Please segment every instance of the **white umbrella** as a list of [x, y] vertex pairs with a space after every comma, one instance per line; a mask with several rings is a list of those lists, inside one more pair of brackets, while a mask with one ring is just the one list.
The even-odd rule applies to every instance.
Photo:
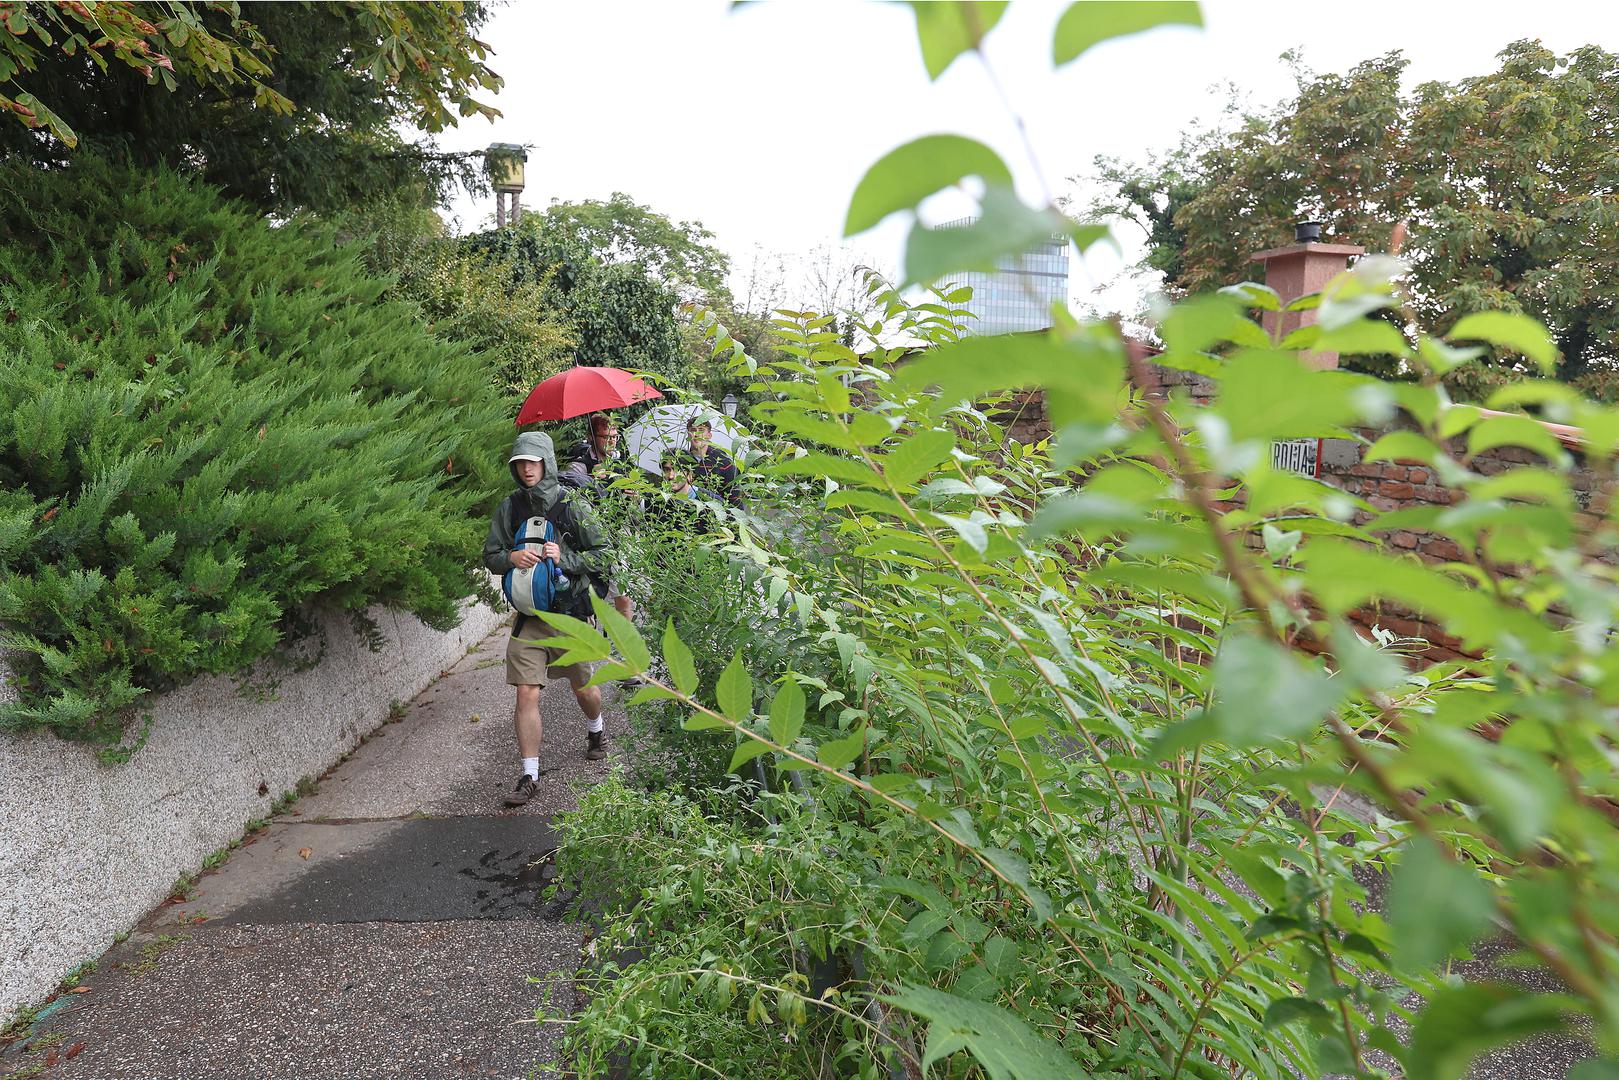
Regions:
[[712, 428], [711, 444], [730, 454], [740, 467], [749, 436], [732, 420], [704, 402], [656, 406], [646, 412], [623, 432], [624, 453], [643, 470], [656, 475], [661, 474], [661, 457], [668, 449], [688, 449], [687, 423], [693, 416], [708, 420]]

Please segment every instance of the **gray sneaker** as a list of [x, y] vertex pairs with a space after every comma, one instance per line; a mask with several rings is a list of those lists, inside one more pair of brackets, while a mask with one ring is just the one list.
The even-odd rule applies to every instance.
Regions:
[[532, 799], [537, 791], [537, 783], [535, 778], [524, 773], [520, 778], [514, 790], [506, 796], [504, 802], [507, 807], [519, 807], [524, 805]]
[[587, 749], [586, 758], [593, 761], [604, 759], [607, 755], [605, 744], [605, 731], [587, 733]]

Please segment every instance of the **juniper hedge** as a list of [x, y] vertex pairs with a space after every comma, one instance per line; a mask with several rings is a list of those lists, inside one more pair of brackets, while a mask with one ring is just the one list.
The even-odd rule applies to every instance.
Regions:
[[454, 623], [458, 600], [476, 589], [469, 561], [489, 499], [503, 481], [495, 446], [509, 431], [492, 379], [472, 352], [434, 337], [412, 308], [381, 299], [390, 280], [365, 272], [357, 249], [339, 246], [332, 227], [301, 217], [273, 223], [203, 185], [166, 171], [139, 173], [88, 157], [49, 175], [15, 164], [0, 171], [8, 198], [0, 208], [0, 642], [21, 698], [0, 707], [0, 725], [50, 728], [63, 736], [107, 744], [119, 741], [142, 695], [204, 674], [235, 672], [277, 649], [301, 614], [320, 603], [355, 615], [378, 603], [414, 613], [436, 628]]

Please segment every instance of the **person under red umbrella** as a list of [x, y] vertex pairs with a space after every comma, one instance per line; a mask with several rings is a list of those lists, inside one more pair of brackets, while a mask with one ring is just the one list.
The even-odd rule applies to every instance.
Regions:
[[644, 401], [659, 399], [663, 396], [657, 389], [628, 371], [610, 367], [577, 366], [539, 382], [526, 398], [516, 417], [516, 426], [564, 420], [594, 412], [621, 408]]

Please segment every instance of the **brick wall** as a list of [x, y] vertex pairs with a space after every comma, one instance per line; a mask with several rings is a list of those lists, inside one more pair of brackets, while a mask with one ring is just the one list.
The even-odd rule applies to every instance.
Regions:
[[[1395, 461], [1365, 462], [1365, 449], [1382, 434], [1408, 425], [1397, 421], [1382, 428], [1360, 428], [1355, 432], [1367, 442], [1344, 439], [1323, 440], [1320, 478], [1384, 512], [1427, 506], [1450, 506], [1461, 494], [1440, 484], [1430, 469], [1419, 462]], [[1367, 628], [1377, 627], [1403, 638], [1416, 639], [1412, 652], [1433, 662], [1465, 657], [1457, 642], [1419, 614], [1391, 604], [1379, 604], [1351, 616], [1354, 621]], [[1040, 391], [1018, 395], [994, 417], [1008, 430], [1008, 437], [1023, 442], [1036, 442], [1053, 434]], [[1450, 538], [1414, 530], [1399, 530], [1383, 535], [1384, 545], [1434, 564], [1455, 561], [1463, 554]], [[1568, 476], [1579, 511], [1577, 525], [1594, 526], [1600, 518], [1590, 510], [1593, 499], [1609, 495], [1616, 485], [1578, 461]], [[1203, 405], [1213, 399], [1217, 385], [1203, 376], [1152, 365], [1153, 391], [1163, 394], [1181, 391]], [[1517, 447], [1504, 447], [1477, 455], [1471, 467], [1488, 476], [1541, 461], [1537, 454]], [[1372, 520], [1373, 514], [1356, 510], [1353, 523], [1363, 525]]]

